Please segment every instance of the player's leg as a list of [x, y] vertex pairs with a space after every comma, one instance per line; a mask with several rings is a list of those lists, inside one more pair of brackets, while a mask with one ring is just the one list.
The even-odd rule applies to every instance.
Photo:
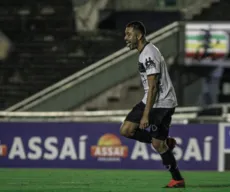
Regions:
[[127, 116], [125, 120], [120, 129], [120, 134], [125, 137], [132, 139], [137, 140], [141, 142], [147, 143], [151, 143], [152, 138], [150, 132], [146, 130], [143, 130], [139, 128], [139, 123], [142, 117], [145, 105], [141, 102], [135, 106]]
[[168, 147], [172, 152], [175, 147], [177, 143], [175, 139], [173, 137], [169, 137], [166, 139], [166, 143]]
[[168, 169], [171, 174], [172, 178], [172, 179], [168, 185], [165, 187], [170, 188], [178, 188], [185, 187], [184, 179], [182, 178], [181, 174], [177, 165], [177, 162], [172, 152], [173, 151], [169, 149], [165, 141], [167, 140], [163, 140], [155, 139], [155, 137], [152, 141], [152, 145], [158, 152], [161, 156], [163, 165]]
[[[152, 143], [152, 137], [148, 130], [138, 128], [140, 127], [138, 123], [136, 123], [128, 121], [124, 121], [124, 122], [120, 128], [120, 135], [121, 135], [127, 138], [137, 140], [141, 142], [148, 143]], [[175, 148], [176, 144], [176, 140], [173, 138], [169, 137], [166, 139], [166, 143], [168, 147], [171, 151]]]
[[[148, 143], [152, 143], [152, 139], [151, 135], [148, 130], [139, 129], [139, 124], [142, 117], [145, 106], [142, 102], [141, 102], [136, 105], [135, 105], [131, 111], [127, 116], [125, 120], [120, 129], [120, 134], [125, 137], [132, 139], [137, 140], [141, 142]], [[172, 150], [175, 148], [176, 142], [174, 138], [167, 138], [166, 142], [170, 150]]]
[[152, 138], [150, 134], [147, 130], [143, 130], [139, 128], [139, 124], [132, 122], [128, 121], [124, 121], [124, 122], [121, 127], [120, 130], [120, 134], [125, 137], [131, 139], [137, 140], [141, 142], [147, 143], [151, 143]]
[[161, 156], [163, 165], [169, 170], [172, 176], [172, 180], [171, 181], [166, 187], [174, 188], [175, 187], [184, 187], [185, 185], [184, 181], [181, 175], [175, 158], [172, 152], [168, 146], [167, 143], [168, 138], [169, 128], [171, 121], [171, 117], [174, 111], [173, 109], [156, 109], [151, 113], [153, 121], [149, 123], [151, 123], [151, 134], [153, 138], [152, 141], [152, 145], [155, 149]]

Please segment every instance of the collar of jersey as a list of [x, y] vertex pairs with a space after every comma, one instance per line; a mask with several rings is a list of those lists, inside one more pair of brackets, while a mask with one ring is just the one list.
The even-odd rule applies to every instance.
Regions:
[[147, 44], [148, 46], [149, 42], [146, 42], [143, 47], [141, 51], [140, 50], [140, 55], [146, 46]]

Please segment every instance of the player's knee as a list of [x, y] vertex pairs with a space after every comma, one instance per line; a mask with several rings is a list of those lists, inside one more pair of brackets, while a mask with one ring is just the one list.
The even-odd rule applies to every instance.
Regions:
[[166, 151], [167, 151], [167, 144], [166, 146], [165, 141], [154, 139], [152, 141], [152, 145], [154, 148], [158, 153], [162, 153]]
[[152, 144], [153, 148], [157, 151], [159, 152], [161, 145], [161, 143], [157, 141], [154, 141], [153, 139]]
[[126, 137], [132, 137], [134, 133], [130, 127], [122, 125], [120, 129], [120, 135]]
[[128, 131], [126, 127], [122, 125], [120, 128], [120, 135], [126, 137], [128, 137]]

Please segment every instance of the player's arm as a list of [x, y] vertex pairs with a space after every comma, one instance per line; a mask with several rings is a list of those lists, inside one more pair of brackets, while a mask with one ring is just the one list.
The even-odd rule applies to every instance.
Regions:
[[145, 63], [144, 61], [146, 71], [148, 84], [149, 88], [147, 96], [147, 99], [145, 108], [140, 124], [140, 128], [145, 128], [149, 126], [149, 114], [152, 107], [156, 99], [158, 86], [158, 79], [160, 72], [160, 57], [151, 53], [149, 54], [147, 54], [145, 58]]
[[148, 91], [146, 105], [143, 114], [140, 124], [140, 128], [142, 128], [143, 129], [148, 127], [149, 125], [149, 114], [152, 107], [156, 99], [157, 93], [158, 76], [157, 74], [152, 74], [147, 76], [148, 86], [149, 84], [149, 89]]
[[148, 117], [150, 111], [155, 101], [157, 93], [157, 86], [158, 82], [157, 78], [158, 80], [157, 74], [150, 74], [152, 75], [148, 75], [147, 78], [148, 83], [149, 87], [148, 93], [147, 95], [147, 99], [145, 108], [144, 113], [143, 115]]

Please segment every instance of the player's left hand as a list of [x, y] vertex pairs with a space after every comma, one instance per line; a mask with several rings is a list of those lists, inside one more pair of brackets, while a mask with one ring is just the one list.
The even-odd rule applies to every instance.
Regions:
[[148, 116], [143, 115], [143, 116], [140, 122], [140, 128], [143, 129], [147, 128], [149, 125], [149, 123]]

